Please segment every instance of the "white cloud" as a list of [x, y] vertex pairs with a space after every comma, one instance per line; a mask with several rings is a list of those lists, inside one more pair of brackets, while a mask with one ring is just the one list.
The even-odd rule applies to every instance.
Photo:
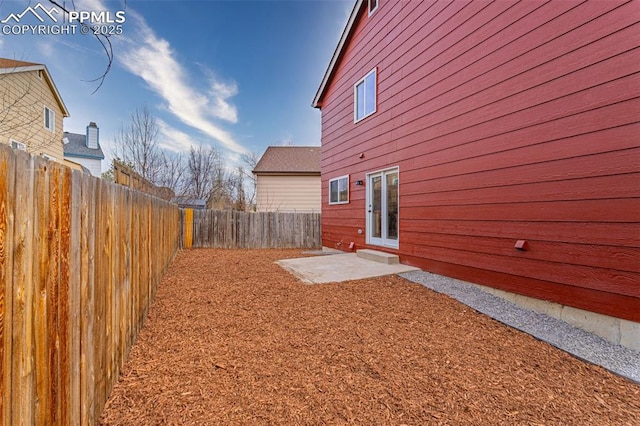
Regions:
[[[209, 71], [209, 87], [204, 90], [192, 84], [185, 69], [176, 59], [176, 55], [168, 41], [157, 36], [153, 30], [146, 23], [143, 17], [127, 9], [127, 35], [136, 28], [135, 33], [128, 37], [126, 44], [122, 45], [123, 51], [116, 56], [127, 70], [145, 80], [151, 89], [163, 98], [167, 110], [189, 126], [194, 128], [214, 139], [233, 152], [243, 153], [247, 150], [236, 142], [232, 136], [218, 125], [215, 120], [222, 120], [232, 123], [237, 123], [237, 110], [228, 100], [238, 92], [235, 83], [225, 83], [215, 79]], [[135, 23], [129, 22], [133, 18]]]
[[[222, 128], [216, 121], [221, 120], [231, 123], [238, 123], [237, 108], [229, 100], [239, 92], [235, 82], [224, 82], [214, 76], [213, 72], [205, 68], [203, 72], [208, 83], [208, 87], [199, 87], [192, 83], [186, 70], [179, 62], [174, 51], [168, 41], [160, 37], [149, 27], [144, 18], [129, 7], [107, 7], [102, 0], [76, 0], [75, 4], [76, 10], [102, 11], [126, 9], [126, 21], [123, 25], [125, 35], [110, 38], [114, 44], [115, 60], [121, 63], [129, 72], [142, 78], [152, 90], [158, 94], [166, 103], [162, 106], [185, 124], [218, 141], [222, 146], [235, 153], [243, 153], [247, 151], [244, 147], [237, 143], [231, 134]], [[188, 135], [166, 126], [166, 134], [174, 138], [178, 145], [183, 147], [187, 146]]]
[[55, 40], [51, 40], [51, 38], [43, 38], [38, 40], [36, 45], [39, 53], [47, 59], [47, 63], [51, 63], [55, 59], [56, 55], [55, 53], [56, 49], [54, 47]]
[[236, 95], [238, 91], [236, 83], [227, 84], [210, 79], [210, 88], [208, 93], [211, 98], [212, 114], [222, 119], [235, 123], [237, 122], [237, 113], [236, 108], [228, 103], [227, 99]]
[[157, 123], [160, 130], [160, 146], [165, 149], [175, 152], [181, 152], [188, 151], [191, 147], [200, 144], [193, 137], [172, 127], [165, 122], [158, 119]]
[[107, 8], [104, 3], [100, 0], [75, 0], [74, 4], [76, 9], [80, 11], [93, 11], [97, 12], [110, 10], [114, 8]]

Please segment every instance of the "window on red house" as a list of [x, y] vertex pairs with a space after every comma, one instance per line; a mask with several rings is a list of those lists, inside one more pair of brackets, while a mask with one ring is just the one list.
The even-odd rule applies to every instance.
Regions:
[[358, 81], [354, 87], [354, 122], [357, 122], [376, 112], [376, 70], [375, 68], [365, 76], [362, 80]]
[[368, 7], [369, 15], [370, 15], [376, 11], [378, 7], [378, 0], [368, 0]]

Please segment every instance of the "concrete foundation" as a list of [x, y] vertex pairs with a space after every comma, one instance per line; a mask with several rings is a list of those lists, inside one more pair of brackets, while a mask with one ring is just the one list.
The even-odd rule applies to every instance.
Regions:
[[579, 309], [512, 293], [484, 286], [473, 284], [478, 288], [497, 297], [502, 298], [526, 309], [541, 313], [566, 322], [574, 326], [603, 338], [612, 343], [627, 347], [640, 353], [640, 323], [625, 320]]

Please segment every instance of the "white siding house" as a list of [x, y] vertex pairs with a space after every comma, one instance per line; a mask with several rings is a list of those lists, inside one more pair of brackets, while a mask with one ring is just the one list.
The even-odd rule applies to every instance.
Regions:
[[93, 176], [100, 177], [102, 172], [101, 167], [101, 163], [105, 156], [99, 144], [99, 129], [96, 123], [92, 122], [87, 126], [85, 135], [65, 132], [63, 140], [64, 144], [64, 158], [77, 163], [81, 165], [89, 171]]

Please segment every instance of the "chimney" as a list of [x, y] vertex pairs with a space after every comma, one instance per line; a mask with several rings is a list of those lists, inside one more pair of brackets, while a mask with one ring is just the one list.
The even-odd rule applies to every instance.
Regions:
[[86, 146], [91, 149], [99, 149], [99, 129], [95, 122], [90, 122], [87, 127], [86, 140]]

